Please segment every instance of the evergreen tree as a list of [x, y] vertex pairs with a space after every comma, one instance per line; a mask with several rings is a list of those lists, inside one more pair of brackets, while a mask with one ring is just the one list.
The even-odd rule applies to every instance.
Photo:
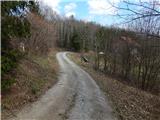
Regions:
[[80, 51], [81, 47], [79, 36], [79, 35], [75, 29], [71, 38], [71, 48], [76, 51]]
[[22, 37], [20, 38], [26, 37], [30, 35], [30, 24], [27, 20], [25, 16], [27, 7], [30, 11], [37, 11], [37, 7], [36, 3], [32, 2], [20, 1], [1, 1], [1, 41], [1, 70], [2, 80], [1, 84], [2, 86], [2, 90], [8, 89], [12, 84], [14, 82], [13, 77], [8, 78], [8, 73], [10, 73], [12, 69], [14, 69], [16, 66], [18, 59], [20, 56], [20, 52], [15, 48], [11, 45], [11, 39], [14, 37]]

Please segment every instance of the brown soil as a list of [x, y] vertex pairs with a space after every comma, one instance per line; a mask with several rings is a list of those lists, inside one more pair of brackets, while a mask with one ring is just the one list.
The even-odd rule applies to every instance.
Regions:
[[57, 75], [59, 67], [55, 55], [58, 52], [54, 51], [55, 52], [51, 51], [47, 56], [41, 56], [31, 55], [25, 56], [25, 58], [21, 60], [16, 70], [14, 70], [15, 75], [16, 77], [16, 81], [12, 86], [10, 90], [3, 93], [1, 103], [2, 101], [2, 119], [7, 119], [7, 118], [15, 115], [15, 113], [22, 109], [25, 105], [31, 102], [36, 101], [39, 97], [40, 96], [52, 86], [56, 83], [57, 79]]
[[89, 63], [84, 63], [80, 61], [80, 55], [75, 53], [74, 53], [69, 56], [73, 59], [74, 63], [75, 62], [78, 64], [91, 75], [99, 86], [110, 99], [112, 101], [113, 105], [115, 111], [119, 117], [120, 120], [159, 120], [160, 118], [160, 97], [151, 94], [136, 88], [132, 87], [121, 82], [102, 73], [94, 70]]

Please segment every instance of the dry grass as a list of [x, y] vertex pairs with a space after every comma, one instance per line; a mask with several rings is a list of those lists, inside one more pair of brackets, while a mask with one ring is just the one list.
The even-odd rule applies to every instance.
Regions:
[[75, 54], [75, 53], [70, 55], [71, 59], [78, 64], [92, 76], [101, 89], [108, 97], [112, 102], [114, 106], [113, 107], [115, 111], [118, 115], [120, 120], [160, 120], [160, 97], [158, 96], [156, 96], [146, 92], [130, 86], [108, 76], [103, 74], [103, 73], [96, 71], [91, 67], [91, 65], [84, 63], [83, 64], [80, 60], [79, 54]]
[[56, 83], [57, 79], [57, 74], [59, 67], [58, 68], [58, 63], [55, 56], [56, 52], [57, 51], [51, 51], [47, 56], [43, 56], [29, 55], [20, 61], [18, 68], [14, 71], [16, 75], [16, 81], [15, 83], [9, 91], [3, 95], [2, 96], [2, 119], [4, 119], [10, 116], [14, 115], [14, 113], [22, 108], [22, 107], [30, 102], [36, 101], [44, 92]]

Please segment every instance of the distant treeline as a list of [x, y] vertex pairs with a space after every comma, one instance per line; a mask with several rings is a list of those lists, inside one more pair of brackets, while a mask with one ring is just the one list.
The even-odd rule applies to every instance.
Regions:
[[90, 22], [79, 21], [75, 20], [73, 16], [69, 17], [71, 18], [62, 19], [56, 22], [57, 34], [58, 39], [57, 43], [60, 47], [65, 48], [68, 50], [77, 51], [83, 52], [92, 51], [94, 54], [90, 58], [90, 62], [92, 62], [95, 69], [100, 70], [108, 74], [113, 75], [126, 81], [130, 84], [147, 91], [157, 91], [154, 93], [158, 93], [160, 89], [160, 42], [159, 29], [156, 27], [152, 27], [156, 25], [160, 25], [160, 23], [157, 19], [150, 17], [144, 19], [140, 19], [132, 22], [125, 26], [130, 26], [125, 29], [114, 27], [106, 27]]

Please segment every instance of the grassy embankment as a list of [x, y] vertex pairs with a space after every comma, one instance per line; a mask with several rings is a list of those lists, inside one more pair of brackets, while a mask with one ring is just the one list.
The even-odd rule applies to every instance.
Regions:
[[55, 84], [57, 80], [58, 64], [57, 60], [56, 59], [56, 51], [52, 52], [48, 53], [50, 54], [44, 56], [36, 55], [28, 55], [23, 58], [23, 60], [22, 58], [18, 64], [17, 68], [13, 71], [15, 75], [15, 82], [8, 91], [4, 91], [6, 92], [2, 94], [2, 119], [14, 115], [15, 112], [19, 110], [25, 105], [31, 102], [35, 101], [48, 89]]

